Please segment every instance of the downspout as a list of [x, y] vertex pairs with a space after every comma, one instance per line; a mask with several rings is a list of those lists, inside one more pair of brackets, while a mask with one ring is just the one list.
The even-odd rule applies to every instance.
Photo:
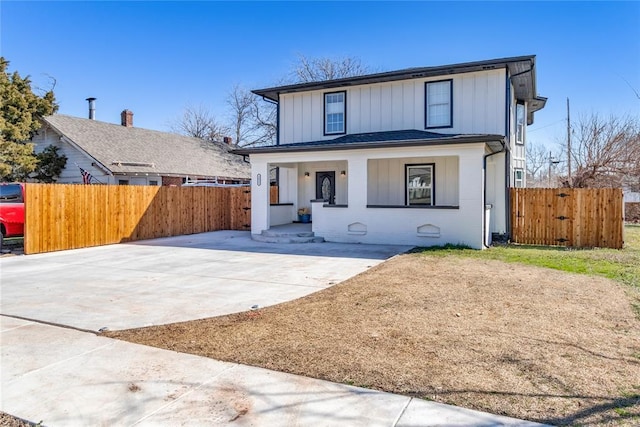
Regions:
[[[505, 155], [505, 212], [505, 222], [507, 241], [510, 239], [511, 227], [511, 207], [509, 190], [510, 188], [510, 166], [511, 128], [511, 77], [509, 74], [509, 70], [507, 67], [506, 72], [506, 101], [505, 105], [506, 109], [505, 114], [505, 136], [507, 144], [507, 152]], [[532, 67], [529, 71], [533, 70], [533, 63]], [[525, 72], [516, 74], [523, 74]]]
[[485, 238], [486, 232], [486, 211], [487, 213], [486, 204], [487, 182], [487, 174], [486, 170], [487, 158], [498, 154], [506, 152], [506, 145], [504, 141], [502, 141], [502, 148], [498, 151], [484, 155], [483, 158], [483, 177], [484, 181], [483, 190], [483, 200], [484, 204], [483, 209], [482, 234], [483, 244], [484, 248], [488, 248], [487, 239]]
[[505, 130], [507, 145], [507, 152], [505, 156], [505, 220], [507, 240], [510, 240], [511, 236], [511, 214], [510, 185], [511, 181], [510, 160], [511, 135], [510, 131], [511, 125], [511, 79], [513, 78], [533, 71], [535, 66], [534, 62], [530, 60], [530, 68], [528, 69], [510, 76], [508, 67], [506, 67], [506, 99], [505, 126]]

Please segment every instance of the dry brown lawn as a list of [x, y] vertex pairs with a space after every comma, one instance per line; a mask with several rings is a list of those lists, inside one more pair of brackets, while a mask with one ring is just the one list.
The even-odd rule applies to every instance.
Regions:
[[611, 280], [572, 274], [542, 268], [452, 256], [403, 254], [336, 286], [295, 301], [250, 312], [176, 324], [109, 333], [108, 336], [162, 348], [412, 396], [518, 418], [554, 424], [605, 425], [638, 425], [640, 421], [640, 323], [629, 302], [629, 289]]

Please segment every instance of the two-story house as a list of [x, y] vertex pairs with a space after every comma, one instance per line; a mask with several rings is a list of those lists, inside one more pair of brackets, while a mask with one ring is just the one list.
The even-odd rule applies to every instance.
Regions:
[[[296, 221], [298, 209], [306, 207], [312, 211], [312, 232], [328, 241], [406, 244], [428, 246], [449, 243], [481, 248], [490, 243], [492, 234], [506, 235], [509, 229], [509, 187], [525, 185], [525, 153], [526, 125], [533, 123], [533, 114], [544, 107], [546, 99], [536, 94], [535, 55], [468, 63], [402, 70], [327, 81], [297, 84], [252, 91], [278, 105], [278, 141], [277, 145], [235, 150], [250, 158], [252, 173], [252, 234], [257, 235], [275, 226]], [[279, 203], [271, 204], [269, 198], [269, 177], [274, 168], [278, 169]]]

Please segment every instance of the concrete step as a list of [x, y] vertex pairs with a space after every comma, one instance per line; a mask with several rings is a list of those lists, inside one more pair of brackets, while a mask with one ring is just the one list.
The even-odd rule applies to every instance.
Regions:
[[263, 230], [261, 235], [267, 237], [289, 237], [293, 236], [302, 237], [313, 237], [315, 233], [310, 231], [302, 232], [288, 231], [268, 230]]
[[281, 232], [265, 230], [259, 235], [252, 235], [252, 240], [269, 243], [323, 243], [325, 238], [317, 236], [312, 232]]

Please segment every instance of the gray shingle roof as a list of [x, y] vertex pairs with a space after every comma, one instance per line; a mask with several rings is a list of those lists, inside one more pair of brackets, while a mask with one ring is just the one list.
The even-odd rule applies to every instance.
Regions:
[[406, 146], [421, 146], [487, 142], [493, 150], [500, 150], [505, 136], [485, 134], [444, 134], [414, 129], [407, 130], [385, 131], [355, 134], [350, 134], [332, 139], [248, 148], [241, 148], [233, 151], [239, 154], [243, 154], [306, 151], [346, 149], [361, 149]]
[[290, 144], [281, 144], [284, 146], [294, 145], [296, 146], [348, 144], [364, 142], [368, 143], [390, 141], [426, 140], [448, 138], [458, 136], [455, 134], [444, 134], [432, 132], [413, 129], [408, 130], [386, 131], [352, 134], [342, 136], [329, 140], [323, 140]]
[[88, 119], [56, 114], [43, 118], [43, 121], [70, 140], [113, 173], [133, 173], [138, 172], [170, 175], [239, 178], [250, 178], [250, 167], [241, 157], [230, 152], [230, 147], [222, 143], [211, 143], [195, 138], [169, 133], [133, 127], [129, 127]]

